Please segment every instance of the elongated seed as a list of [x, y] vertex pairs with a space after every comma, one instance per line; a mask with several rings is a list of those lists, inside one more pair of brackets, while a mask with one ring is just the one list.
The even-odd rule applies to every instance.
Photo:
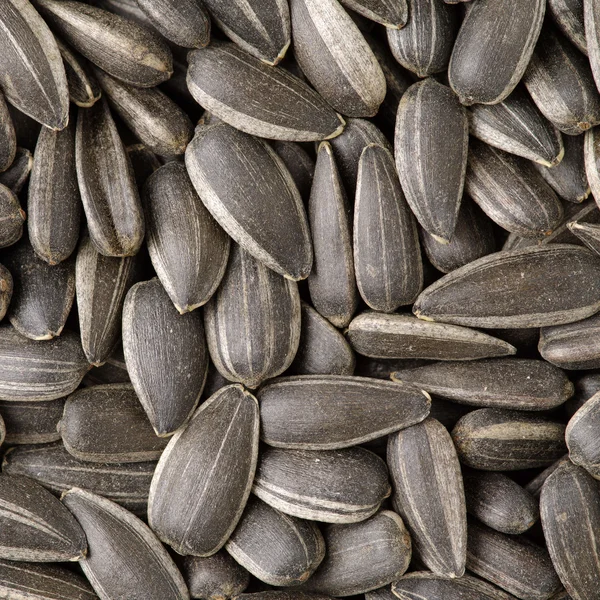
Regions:
[[67, 78], [70, 99], [76, 105], [84, 108], [92, 106], [101, 97], [101, 90], [95, 78], [92, 74], [84, 58], [80, 56], [73, 50], [57, 39], [56, 41], [61, 54]]
[[31, 444], [41, 444], [60, 440], [60, 433], [55, 429], [62, 414], [65, 400], [60, 399], [38, 402], [0, 401], [0, 414], [5, 425], [6, 429], [5, 441], [10, 445]]
[[584, 0], [548, 0], [547, 8], [550, 14], [563, 33], [582, 53], [587, 54], [588, 50], [586, 38], [584, 19]]
[[16, 135], [14, 126], [12, 120], [4, 95], [0, 93], [0, 138], [1, 142], [0, 147], [0, 173], [9, 168], [15, 158], [17, 145]]

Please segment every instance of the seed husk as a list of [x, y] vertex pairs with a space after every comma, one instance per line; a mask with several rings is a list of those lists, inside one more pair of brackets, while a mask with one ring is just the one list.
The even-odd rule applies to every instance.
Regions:
[[340, 134], [346, 122], [321, 97], [304, 82], [283, 69], [275, 70], [231, 43], [213, 42], [209, 47], [189, 53], [189, 66], [187, 76], [188, 87], [195, 100], [206, 109], [227, 123], [247, 133], [265, 138], [292, 141], [313, 141], [330, 138]]
[[194, 138], [186, 150], [185, 160], [188, 173], [197, 193], [219, 225], [240, 245], [268, 267], [287, 278], [297, 280], [306, 278], [311, 270], [313, 257], [307, 218], [301, 197], [288, 170], [277, 154], [266, 142], [239, 131], [223, 123], [197, 126]]
[[409, 87], [399, 104], [395, 132], [395, 155], [398, 174], [409, 205], [423, 228], [442, 241], [449, 242], [455, 228], [463, 192], [467, 162], [468, 140], [468, 121], [466, 112], [450, 89], [430, 78]]
[[248, 587], [251, 575], [226, 552], [222, 550], [211, 556], [202, 558], [193, 556], [188, 556], [183, 559], [181, 569], [192, 598], [208, 600], [224, 600], [242, 593]]
[[0, 249], [9, 246], [17, 242], [21, 237], [23, 233], [23, 224], [26, 218], [26, 214], [21, 207], [18, 199], [14, 192], [0, 183]]
[[[73, 488], [62, 495], [62, 501], [75, 516], [85, 532], [89, 546], [89, 555], [79, 562], [82, 569], [95, 590], [101, 598], [127, 598], [133, 600], [141, 600], [153, 597], [159, 597], [165, 600], [187, 600], [189, 593], [182, 576], [167, 551], [146, 524], [125, 509], [110, 501], [83, 489]], [[124, 578], [123, 573], [129, 574]]]
[[0, 173], [9, 168], [13, 162], [16, 154], [17, 144], [15, 129], [12, 120], [4, 95], [0, 92]]
[[[149, 30], [158, 34], [158, 32], [148, 16], [142, 9], [136, 0], [96, 0], [95, 5], [107, 11], [123, 17], [127, 19], [135, 22]], [[175, 45], [171, 44], [171, 49], [176, 50]]]
[[584, 0], [583, 4], [584, 14], [584, 20], [585, 36], [591, 70], [597, 87], [600, 89], [600, 34], [597, 30], [600, 20], [600, 8], [595, 3], [588, 0]]
[[196, 312], [179, 314], [157, 278], [134, 285], [127, 294], [123, 308], [122, 333], [125, 360], [131, 381], [157, 435], [167, 437], [187, 422], [195, 410], [204, 386], [208, 365], [208, 358], [202, 316]]
[[[595, 253], [600, 254], [600, 226], [592, 223], [588, 223], [577, 221], [571, 221], [567, 226], [569, 231], [573, 234]], [[594, 206], [594, 213], [596, 210]]]
[[174, 162], [164, 165], [148, 178], [144, 193], [144, 207], [146, 212], [147, 234], [147, 244], [152, 263], [164, 288], [178, 311], [183, 314], [205, 304], [215, 292], [225, 273], [229, 254], [230, 238], [213, 218], [196, 193], [184, 165]]
[[263, 501], [284, 513], [301, 518], [329, 523], [352, 523], [363, 521], [376, 513], [382, 502], [391, 492], [386, 465], [377, 455], [361, 447], [354, 447], [337, 450], [294, 450], [269, 448], [262, 451], [252, 491]]
[[172, 73], [172, 56], [169, 48], [157, 33], [130, 20], [100, 8], [71, 0], [35, 0], [36, 6], [58, 34], [72, 47], [93, 63], [108, 73], [127, 83], [140, 87], [152, 87], [168, 79]]
[[459, 457], [462, 463], [473, 468], [491, 471], [507, 471], [548, 466], [566, 453], [566, 445], [564, 439], [565, 425], [541, 417], [517, 411], [484, 408], [469, 413], [460, 419], [451, 434]]
[[600, 128], [592, 128], [585, 133], [584, 150], [584, 161], [587, 178], [592, 194], [596, 202], [597, 206], [600, 206]]
[[60, 434], [55, 427], [62, 416], [65, 399], [59, 399], [42, 402], [34, 402], [0, 401], [0, 412], [6, 431], [4, 439], [9, 445], [34, 444], [41, 444], [60, 440]]
[[412, 537], [414, 551], [423, 563], [436, 574], [449, 577], [463, 576], [465, 567], [467, 529], [465, 499], [459, 461], [449, 433], [437, 420], [429, 418], [421, 423], [391, 435], [388, 439], [387, 459], [394, 488], [393, 502], [396, 510], [402, 516]]
[[343, 5], [370, 20], [383, 25], [388, 28], [397, 29], [404, 27], [408, 19], [408, 8], [406, 0], [400, 0], [392, 2], [388, 0], [340, 0]]
[[[148, 511], [150, 525], [159, 537], [179, 553], [200, 556], [211, 556], [223, 546], [237, 525], [249, 496], [258, 458], [259, 424], [258, 404], [255, 397], [238, 385], [223, 387], [201, 405], [187, 426], [175, 434], [160, 459], [151, 486]], [[182, 469], [186, 469], [186, 478], [181, 477]], [[179, 506], [181, 510], [173, 511], [173, 506]]]
[[9, 188], [15, 194], [19, 194], [28, 178], [33, 166], [33, 158], [31, 152], [25, 148], [18, 147], [16, 153], [14, 161], [8, 169], [0, 174], [0, 184]]
[[569, 421], [565, 434], [566, 443], [569, 449], [569, 458], [571, 462], [584, 468], [596, 479], [600, 479], [600, 457], [595, 432], [600, 420], [600, 394], [596, 393], [579, 408]]
[[301, 145], [295, 142], [283, 141], [274, 141], [271, 145], [283, 162], [293, 179], [304, 202], [307, 202], [312, 184], [315, 166], [315, 162], [312, 158]]
[[251, 494], [239, 523], [224, 547], [235, 560], [259, 580], [274, 586], [285, 586], [298, 585], [310, 578], [325, 556], [325, 544], [322, 534], [315, 523], [286, 515], [276, 510]]
[[9, 272], [7, 268], [0, 264], [0, 319], [4, 318], [9, 308], [13, 292], [13, 281], [11, 273]]
[[360, 314], [352, 320], [346, 333], [352, 347], [359, 354], [375, 358], [392, 358], [405, 359], [416, 358], [432, 360], [470, 360], [515, 354], [517, 349], [504, 341], [481, 332], [456, 326], [423, 321], [407, 314], [388, 314], [373, 312], [366, 312]]
[[101, 95], [101, 90], [99, 85], [95, 78], [91, 73], [84, 59], [73, 50], [57, 39], [56, 42], [61, 54], [67, 78], [70, 100], [76, 105], [80, 107], [86, 108], [91, 106], [98, 101]]
[[[453, 324], [489, 328], [525, 328], [557, 325], [577, 321], [596, 313], [600, 308], [600, 287], [595, 285], [600, 273], [600, 258], [588, 249], [568, 244], [551, 244], [510, 251], [497, 252], [472, 262], [446, 275], [423, 291], [413, 306], [414, 315], [425, 320], [441, 321]], [[473, 289], [477, 289], [477, 303], [473, 302]]]
[[582, 52], [587, 55], [588, 53], [584, 21], [584, 0], [548, 0], [547, 8], [554, 21], [558, 26], [566, 37]]
[[40, 445], [25, 445], [10, 449], [5, 453], [2, 466], [2, 472], [11, 475], [23, 475], [36, 481], [54, 494], [59, 495], [74, 487], [81, 487], [121, 505], [135, 514], [146, 515], [149, 490], [156, 463], [152, 462], [104, 464], [78, 460], [67, 451], [61, 442]]

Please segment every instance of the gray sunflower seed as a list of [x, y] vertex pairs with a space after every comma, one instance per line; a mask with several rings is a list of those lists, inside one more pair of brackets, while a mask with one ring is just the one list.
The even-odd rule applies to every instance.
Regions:
[[38, 444], [57, 441], [61, 437], [56, 428], [58, 422], [62, 416], [65, 399], [59, 399], [42, 402], [30, 402], [0, 401], [0, 413], [6, 428], [5, 442], [12, 445], [31, 444]]
[[549, 466], [566, 452], [564, 437], [565, 425], [547, 419], [517, 411], [484, 408], [469, 413], [460, 419], [451, 433], [457, 452], [462, 463], [473, 468], [491, 471], [508, 471]]
[[562, 370], [542, 360], [515, 358], [497, 358], [467, 362], [439, 362], [393, 374], [392, 378], [410, 383], [433, 394], [448, 398], [460, 403], [491, 408], [507, 408], [517, 410], [547, 410], [561, 405], [573, 394], [574, 388]]
[[600, 88], [600, 33], [597, 29], [600, 23], [600, 9], [595, 2], [588, 0], [584, 0], [583, 4], [584, 12], [584, 22], [586, 43], [589, 56], [590, 67], [597, 87]]
[[459, 461], [449, 433], [437, 420], [428, 417], [424, 422], [389, 436], [387, 458], [394, 489], [393, 501], [396, 509], [405, 521], [412, 537], [414, 550], [422, 562], [435, 574], [451, 577], [459, 577], [464, 574], [466, 553], [467, 529], [465, 499]]
[[43, 127], [38, 138], [29, 185], [27, 205], [28, 213], [28, 230], [30, 242], [38, 256], [51, 265], [56, 265], [65, 260], [73, 253], [79, 238], [81, 211], [81, 200], [78, 186], [75, 162], [75, 123], [72, 119], [68, 126], [59, 133]]
[[41, 343], [28, 339], [17, 332], [12, 326], [0, 326], [0, 399], [26, 401], [51, 400], [63, 397], [71, 393], [78, 386], [89, 367], [77, 335], [68, 331], [63, 333], [60, 337]]
[[86, 109], [79, 109], [76, 132], [76, 163], [77, 177], [91, 239], [98, 251], [107, 256], [128, 256], [136, 254], [141, 246], [144, 235], [144, 226], [143, 213], [130, 160], [118, 133], [105, 99], [101, 98], [93, 107]]
[[468, 112], [471, 135], [499, 149], [528, 159], [552, 168], [562, 160], [564, 153], [563, 140], [561, 135], [552, 124], [547, 121], [523, 87], [519, 86], [503, 101], [494, 105], [477, 104], [472, 106]]
[[547, 6], [548, 10], [554, 21], [571, 42], [584, 54], [588, 53], [584, 21], [584, 0], [548, 0]]
[[230, 43], [213, 42], [210, 46], [190, 53], [187, 80], [189, 91], [199, 104], [227, 123], [247, 133], [271, 139], [294, 141], [312, 141], [334, 137], [340, 134], [345, 124], [344, 120], [309, 86], [283, 69], [272, 69], [259, 60]]
[[352, 349], [342, 334], [327, 320], [309, 305], [301, 301], [301, 328], [299, 345], [294, 360], [287, 371], [288, 374], [309, 375], [327, 374], [334, 375], [353, 375], [355, 363], [355, 357]]
[[[230, 385], [219, 390], [199, 408], [187, 426], [174, 434], [158, 464], [151, 485], [148, 512], [150, 525], [160, 538], [180, 553], [201, 556], [211, 556], [223, 546], [237, 525], [249, 496], [258, 458], [259, 426], [258, 404], [255, 397], [238, 385]], [[182, 469], [186, 470], [186, 478], [181, 477]], [[173, 511], [173, 506], [180, 506], [181, 510]]]
[[470, 146], [465, 188], [469, 195], [492, 220], [508, 231], [527, 237], [539, 237], [551, 233], [560, 223], [563, 216], [563, 209], [559, 199], [551, 187], [535, 169], [531, 162], [478, 141], [473, 141]]
[[162, 156], [182, 155], [193, 135], [193, 126], [188, 116], [166, 95], [157, 88], [140, 88], [131, 86], [116, 79], [99, 69], [95, 69], [96, 76], [111, 106], [129, 128], [150, 151]]
[[0, 174], [0, 184], [7, 187], [12, 190], [14, 194], [19, 194], [28, 178], [33, 166], [33, 158], [31, 153], [28, 149], [18, 147], [16, 153], [14, 161], [8, 169]]
[[196, 408], [205, 382], [208, 364], [208, 358], [202, 316], [197, 312], [179, 314], [157, 278], [134, 285], [127, 294], [123, 308], [122, 327], [123, 346], [126, 365], [131, 381], [157, 435], [168, 436], [188, 421]]
[[351, 207], [344, 189], [331, 146], [328, 142], [323, 142], [319, 147], [314, 178], [308, 205], [308, 213], [314, 249], [314, 266], [308, 277], [308, 286], [312, 302], [317, 311], [337, 327], [345, 327], [350, 321], [358, 305], [359, 298], [356, 284], [352, 246], [352, 226]]
[[224, 551], [220, 551], [209, 557], [203, 557], [188, 556], [183, 559], [182, 566], [182, 571], [192, 598], [211, 600], [224, 600], [240, 594], [248, 587], [250, 580], [250, 574], [229, 555]]
[[83, 386], [89, 387], [95, 385], [119, 383], [130, 383], [130, 379], [126, 367], [122, 347], [120, 346], [114, 350], [103, 365], [91, 369], [82, 382]]
[[[589, 248], [596, 253], [600, 254], [600, 225], [576, 221], [572, 221], [567, 226], [569, 231], [573, 234]], [[597, 212], [595, 208], [594, 206], [594, 212]]]
[[298, 590], [268, 590], [260, 592], [241, 594], [232, 597], [232, 600], [331, 600], [331, 597], [325, 595], [308, 593]]
[[69, 48], [58, 39], [56, 41], [62, 57], [68, 84], [70, 98], [73, 103], [80, 107], [86, 108], [92, 106], [101, 97], [101, 90], [98, 83], [85, 64], [84, 59], [76, 54], [76, 52]]
[[370, 20], [384, 25], [388, 28], [397, 29], [404, 27], [408, 19], [408, 6], [406, 0], [399, 0], [395, 1], [385, 0], [340, 0], [343, 5]]
[[138, 278], [138, 261], [132, 257], [117, 258], [104, 256], [97, 251], [89, 237], [85, 236], [80, 245], [76, 260], [76, 292], [82, 347], [90, 364], [98, 366], [104, 363], [118, 343], [121, 329], [121, 316], [126, 293]]
[[133, 144], [126, 148], [128, 154], [133, 168], [134, 174], [138, 189], [142, 190], [150, 175], [160, 167], [161, 163], [155, 155], [142, 144]]
[[411, 86], [403, 96], [399, 105], [395, 133], [396, 166], [407, 201], [422, 227], [443, 241], [449, 241], [454, 231], [462, 197], [467, 162], [468, 140], [468, 123], [466, 112], [450, 89], [430, 78]]
[[391, 51], [395, 58], [401, 65], [421, 78], [446, 70], [450, 59], [457, 29], [457, 21], [455, 11], [450, 7], [435, 0], [427, 0], [412, 4], [410, 15], [404, 27], [400, 29], [386, 29], [387, 38]]
[[571, 223], [577, 221], [584, 223], [600, 223], [600, 211], [597, 210], [597, 206], [593, 198], [588, 198], [579, 205], [574, 203], [565, 203], [563, 218], [561, 224], [549, 235], [538, 241], [539, 244], [560, 243], [565, 243], [583, 246], [585, 245], [571, 229]]
[[339, 449], [364, 443], [418, 423], [428, 416], [430, 408], [430, 397], [416, 387], [380, 380], [361, 377], [321, 375], [279, 378], [266, 384], [257, 393], [261, 411], [261, 434], [263, 441], [272, 446], [283, 448], [311, 450]]
[[509, 536], [498, 532], [470, 520], [468, 528], [467, 567], [473, 573], [487, 580], [522, 600], [549, 600], [561, 587], [561, 583], [554, 570], [552, 562], [545, 548], [536, 545], [523, 536]]
[[543, 0], [528, 0], [520, 4], [517, 10], [509, 0], [485, 0], [471, 5], [458, 33], [450, 61], [448, 74], [450, 85], [457, 94], [463, 104], [470, 105], [477, 103], [488, 104], [495, 104], [504, 100], [514, 89], [523, 75], [531, 58], [542, 27], [546, 4]]
[[301, 197], [289, 172], [274, 150], [264, 141], [243, 133], [224, 123], [212, 125], [198, 125], [194, 138], [186, 150], [185, 161], [189, 176], [199, 196], [214, 218], [236, 242], [267, 266], [285, 277], [295, 280], [306, 278], [310, 272], [313, 256], [307, 219]]
[[128, 384], [114, 384], [89, 387], [78, 391], [68, 397], [58, 428], [67, 451], [79, 460], [102, 463], [115, 463], [144, 462], [158, 459], [169, 441], [156, 436], [132, 386]]
[[13, 281], [11, 273], [4, 266], [0, 264], [0, 319], [4, 318], [9, 308], [13, 292]]
[[[21, 237], [23, 233], [23, 224], [26, 218], [26, 214], [21, 207], [18, 199], [13, 191], [0, 183], [0, 249], [9, 246], [17, 242]], [[4, 172], [5, 175], [9, 172]]]
[[[85, 490], [74, 488], [62, 495], [62, 501], [78, 520], [88, 540], [90, 553], [80, 563], [83, 572], [101, 598], [127, 598], [131, 600], [143, 600], [154, 597], [166, 600], [188, 600], [189, 594], [182, 576], [167, 551], [146, 524], [123, 508], [108, 500]], [[125, 571], [129, 576], [123, 577]]]
[[0, 92], [0, 172], [4, 171], [10, 167], [15, 158], [17, 146], [16, 133], [8, 107], [6, 103], [4, 95]]
[[600, 456], [595, 432], [600, 422], [600, 394], [596, 393], [575, 413], [568, 423], [565, 436], [571, 462], [584, 468], [596, 479], [600, 479]]
[[314, 572], [325, 556], [325, 543], [319, 529], [315, 523], [295, 518], [280, 512], [263, 502], [255, 496], [251, 494], [240, 521], [225, 546], [230, 555], [253, 575], [260, 580], [273, 586], [284, 586], [297, 585], [307, 580]]
[[585, 169], [591, 192], [598, 206], [600, 206], [600, 128], [592, 128], [585, 134], [584, 151], [584, 157]]
[[486, 525], [499, 532], [514, 535], [523, 533], [533, 526], [539, 516], [538, 504], [533, 495], [507, 476], [501, 473], [481, 472], [474, 471], [465, 474], [463, 479], [467, 511]]
[[87, 553], [86, 536], [77, 522], [65, 507], [48, 491], [31, 479], [22, 476], [2, 474], [0, 478], [0, 497], [3, 509], [0, 515], [0, 558], [20, 561], [49, 562], [80, 561]]
[[366, 519], [376, 513], [382, 502], [391, 492], [386, 465], [377, 455], [361, 447], [354, 447], [340, 450], [292, 450], [269, 448], [262, 452], [252, 491], [262, 500], [282, 512], [301, 518], [332, 523], [355, 523]]
[[108, 73], [132, 85], [140, 87], [152, 87], [168, 79], [172, 73], [172, 57], [169, 48], [158, 34], [127, 19], [94, 6], [71, 0], [35, 0], [36, 6], [58, 34], [71, 46], [89, 60]]
[[2, 32], [0, 36], [0, 52], [5, 58], [5, 63], [0, 76], [0, 85], [8, 101], [22, 112], [51, 129], [62, 129], [67, 125], [69, 101], [67, 81], [60, 53], [55, 40], [47, 25], [28, 0], [7, 0], [0, 11], [0, 21]]
[[382, 70], [374, 54], [358, 28], [337, 0], [291, 0], [290, 7], [294, 55], [300, 67], [308, 80], [328, 103], [341, 113], [351, 117], [370, 117], [376, 114], [386, 95], [386, 81]]
[[272, 144], [274, 150], [282, 160], [285, 166], [290, 173], [303, 200], [306, 202], [310, 194], [314, 174], [315, 162], [308, 154], [300, 144], [294, 142], [284, 141], [274, 141]]
[[144, 193], [144, 204], [147, 226], [147, 244], [152, 263], [164, 288], [178, 311], [183, 314], [205, 304], [215, 292], [226, 270], [230, 244], [230, 239], [213, 218], [196, 193], [184, 165], [174, 162], [164, 165], [148, 178]]
[[524, 488], [531, 493], [535, 498], [539, 499], [542, 487], [547, 478], [564, 462], [569, 460], [568, 455], [564, 455], [545, 469], [529, 482]]
[[[415, 315], [425, 320], [440, 321], [461, 325], [491, 328], [524, 328], [557, 325], [580, 320], [598, 312], [600, 308], [600, 286], [596, 286], [600, 269], [600, 257], [582, 247], [565, 244], [552, 244], [511, 251], [498, 252], [472, 262], [443, 277], [422, 292], [413, 307]], [[473, 289], [478, 289], [477, 303], [473, 302]]]
[[60, 335], [64, 327], [75, 297], [75, 261], [73, 257], [53, 267], [41, 259], [27, 241], [23, 241], [4, 255], [3, 260], [13, 277], [13, 294], [8, 313], [9, 321], [19, 333], [34, 340], [47, 340]]
[[423, 269], [416, 221], [407, 203], [399, 183], [392, 154], [384, 147], [377, 145], [368, 145], [360, 157], [354, 213], [354, 234], [353, 238], [354, 262], [357, 286], [362, 298], [371, 309], [392, 312], [402, 305], [412, 304], [422, 289], [423, 281]]
[[548, 28], [542, 34], [523, 79], [529, 93], [544, 116], [563, 132], [570, 135], [580, 134], [600, 122], [600, 98], [586, 57], [576, 50], [567, 39], [552, 28]]
[[9, 475], [22, 475], [35, 480], [53, 493], [59, 495], [74, 487], [81, 487], [100, 495], [121, 505], [136, 514], [145, 515], [146, 511], [151, 480], [156, 466], [155, 462], [108, 464], [80, 461], [67, 452], [62, 442], [49, 444], [11, 448], [4, 456], [2, 471]]
[[367, 312], [360, 314], [352, 320], [346, 333], [352, 347], [359, 354], [375, 358], [417, 358], [433, 360], [470, 360], [515, 354], [517, 349], [502, 340], [475, 330], [449, 325], [422, 321], [410, 315]]

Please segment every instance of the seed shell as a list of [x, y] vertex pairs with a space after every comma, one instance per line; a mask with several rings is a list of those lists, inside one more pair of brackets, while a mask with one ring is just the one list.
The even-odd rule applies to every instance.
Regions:
[[[14, 161], [8, 169], [0, 174], [0, 184], [7, 187], [15, 194], [19, 194], [28, 178], [33, 166], [33, 158], [31, 152], [25, 148], [18, 147], [16, 153]], [[24, 215], [21, 217], [24, 219]]]
[[589, 56], [590, 67], [597, 87], [600, 88], [600, 32], [596, 31], [600, 22], [600, 9], [595, 2], [588, 0], [584, 0], [583, 4], [584, 14], [584, 22], [586, 43]]
[[584, 0], [548, 0], [547, 6], [548, 10], [554, 21], [558, 26], [566, 37], [582, 52], [587, 55], [588, 53], [584, 20]]
[[589, 248], [596, 253], [600, 254], [600, 226], [592, 223], [587, 223], [576, 221], [572, 221], [567, 226], [569, 231], [573, 234]]
[[209, 557], [188, 556], [183, 559], [181, 568], [192, 598], [211, 600], [223, 600], [242, 593], [248, 587], [250, 580], [250, 574], [225, 551], [221, 551]]
[[397, 0], [393, 1], [387, 0], [340, 0], [343, 5], [368, 19], [392, 29], [400, 29], [406, 25], [408, 18], [408, 8], [406, 0]]
[[[18, 199], [12, 190], [0, 183], [0, 249], [9, 246], [17, 242], [21, 237], [23, 233], [23, 224], [26, 218], [26, 214], [21, 207]], [[6, 170], [3, 175], [8, 173]]]
[[10, 306], [13, 292], [13, 280], [11, 274], [5, 266], [0, 264], [0, 319], [4, 318]]
[[566, 443], [569, 449], [569, 458], [571, 462], [584, 468], [596, 479], [600, 478], [600, 455], [595, 433], [600, 417], [600, 394], [596, 393], [581, 406], [569, 421], [565, 434]]
[[15, 129], [12, 120], [4, 95], [0, 92], [0, 173], [9, 168], [13, 162], [16, 154], [17, 143]]
[[83, 57], [78, 56], [76, 52], [57, 39], [56, 41], [62, 57], [68, 84], [70, 100], [76, 105], [80, 107], [86, 108], [91, 106], [98, 101], [101, 95], [101, 90], [98, 83], [87, 66]]
[[584, 159], [585, 169], [591, 192], [598, 206], [600, 206], [600, 128], [593, 128], [585, 133], [584, 150]]
[[33, 444], [41, 444], [60, 440], [60, 433], [55, 429], [62, 415], [65, 399], [59, 399], [42, 402], [34, 402], [0, 401], [0, 414], [5, 425], [6, 433], [4, 440], [8, 445]]

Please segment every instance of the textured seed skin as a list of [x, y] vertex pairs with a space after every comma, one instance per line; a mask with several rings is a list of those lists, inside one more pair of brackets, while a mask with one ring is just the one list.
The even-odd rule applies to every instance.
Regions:
[[26, 216], [20, 205], [19, 201], [15, 194], [17, 193], [0, 183], [0, 249], [9, 246], [15, 243], [21, 238], [23, 231], [23, 226]]
[[250, 388], [257, 388], [262, 381], [278, 375], [287, 369], [293, 361], [299, 343], [301, 327], [300, 301], [297, 284], [280, 276], [267, 268], [238, 246], [234, 245], [231, 251], [227, 270], [218, 290], [205, 307], [204, 320], [209, 351], [211, 358], [221, 375], [230, 381], [240, 382]]
[[463, 486], [458, 458], [448, 431], [435, 419], [430, 418], [419, 424], [388, 436], [387, 458], [394, 489], [393, 501], [396, 509], [405, 521], [412, 538], [414, 550], [424, 564], [435, 574], [450, 577], [459, 577], [464, 574], [466, 551], [466, 512]]
[[325, 544], [322, 534], [315, 523], [286, 515], [269, 506], [255, 496], [251, 495], [238, 525], [224, 547], [236, 561], [261, 581], [276, 586], [285, 586], [298, 585], [310, 578], [325, 556]]
[[0, 264], [0, 319], [4, 318], [9, 308], [13, 292], [13, 279], [11, 274], [5, 266]]
[[491, 471], [506, 471], [549, 466], [566, 452], [564, 437], [565, 425], [522, 412], [485, 408], [470, 412], [459, 420], [452, 432], [452, 437], [459, 457], [462, 463], [473, 468]]
[[337, 111], [350, 117], [370, 117], [376, 114], [386, 94], [386, 80], [375, 56], [358, 28], [337, 0], [291, 0], [290, 7], [294, 55], [300, 67], [310, 82], [326, 101]]
[[584, 21], [584, 0], [548, 0], [547, 6], [548, 10], [554, 21], [558, 26], [566, 37], [582, 52], [587, 55], [588, 53]]
[[181, 566], [184, 577], [192, 598], [211, 600], [224, 600], [242, 593], [247, 588], [250, 581], [250, 574], [226, 552], [223, 550], [205, 558], [190, 556], [184, 558]]
[[36, 7], [66, 42], [93, 63], [115, 77], [138, 87], [152, 87], [168, 79], [172, 73], [172, 57], [169, 48], [158, 34], [127, 19], [97, 7], [70, 0], [35, 0]]
[[573, 47], [570, 42], [552, 28], [547, 28], [542, 34], [523, 79], [529, 93], [544, 116], [563, 132], [569, 135], [578, 135], [600, 122], [600, 100], [587, 59]]
[[313, 259], [310, 235], [306, 213], [299, 193], [289, 172], [274, 150], [264, 140], [259, 140], [222, 123], [213, 125], [198, 125], [194, 138], [186, 150], [185, 161], [189, 176], [201, 200], [217, 222], [238, 244], [271, 269], [292, 280], [299, 280], [307, 277], [311, 269]]
[[[33, 165], [33, 158], [31, 152], [27, 149], [18, 147], [14, 161], [8, 169], [0, 174], [0, 184], [7, 187], [15, 194], [19, 194], [28, 178]], [[21, 215], [21, 220], [24, 220], [24, 215]]]
[[391, 492], [386, 465], [377, 455], [359, 446], [340, 450], [325, 450], [315, 451], [269, 448], [262, 451], [252, 491], [263, 501], [284, 513], [301, 518], [329, 523], [352, 523], [363, 521], [376, 513], [381, 503]]
[[585, 169], [591, 192], [598, 206], [600, 206], [600, 133], [599, 128], [593, 128], [585, 133], [584, 150], [584, 159]]
[[87, 552], [86, 537], [75, 519], [55, 497], [36, 482], [26, 477], [1, 474], [0, 479], [0, 494], [3, 510], [0, 520], [0, 558], [19, 561], [48, 562], [80, 561]]
[[600, 454], [594, 432], [600, 417], [600, 396], [597, 392], [581, 406], [569, 421], [565, 434], [566, 442], [569, 449], [569, 458], [571, 462], [584, 468], [596, 479], [600, 478]]
[[199, 401], [206, 378], [208, 359], [202, 316], [196, 312], [179, 315], [157, 278], [134, 285], [127, 294], [123, 308], [122, 327], [123, 349], [128, 372], [136, 392], [157, 435], [162, 436], [170, 435], [190, 419]]
[[360, 158], [354, 212], [353, 243], [355, 272], [358, 289], [363, 299], [372, 309], [391, 313], [402, 305], [411, 304], [421, 291], [423, 283], [423, 270], [416, 221], [407, 203], [399, 183], [392, 154], [384, 147], [377, 145], [369, 145], [364, 149]]
[[0, 93], [0, 172], [4, 171], [10, 167], [16, 155], [17, 143], [15, 129], [12, 120], [4, 95]]
[[64, 405], [64, 399], [58, 399], [44, 402], [30, 402], [0, 401], [0, 413], [6, 429], [5, 442], [10, 445], [25, 444], [41, 444], [60, 440], [60, 435], [57, 431], [56, 426], [62, 414]]
[[132, 600], [142, 600], [157, 596], [166, 600], [189, 600], [189, 593], [182, 576], [164, 547], [145, 523], [117, 504], [83, 489], [73, 488], [62, 495], [62, 501], [75, 516], [85, 532], [89, 546], [89, 555], [79, 563], [92, 586], [102, 600], [114, 598], [128, 598]]
[[507, 536], [470, 520], [468, 528], [467, 567], [470, 571], [491, 582], [522, 600], [548, 600], [560, 589], [561, 583], [554, 570], [552, 562], [546, 549], [536, 545], [523, 536]]
[[[414, 314], [420, 318], [460, 325], [489, 328], [524, 328], [557, 325], [577, 321], [596, 313], [600, 307], [600, 289], [594, 285], [600, 271], [600, 262], [597, 255], [584, 248], [567, 244], [552, 244], [536, 247], [528, 247], [518, 250], [498, 252], [472, 262], [446, 275], [423, 291], [413, 307]], [[477, 289], [477, 304], [473, 303], [473, 289]]]
[[406, 25], [408, 18], [408, 8], [406, 0], [391, 1], [389, 0], [340, 0], [343, 5], [368, 19], [381, 24], [388, 28], [399, 29]]
[[[259, 428], [258, 404], [255, 397], [238, 385], [223, 387], [201, 405], [188, 425], [174, 435], [159, 461], [151, 486], [148, 511], [150, 525], [159, 537], [181, 554], [200, 556], [211, 556], [223, 546], [238, 523], [250, 493], [258, 456]], [[181, 478], [182, 468], [186, 469], [186, 478]], [[171, 509], [176, 505], [182, 508], [176, 512]], [[227, 479], [221, 476], [228, 473]]]
[[101, 90], [84, 59], [58, 39], [56, 41], [62, 58], [67, 80], [70, 100], [76, 105], [80, 107], [86, 108], [91, 106], [98, 101], [101, 95]]
[[281, 159], [288, 170], [304, 202], [306, 202], [309, 196], [314, 174], [315, 162], [312, 158], [300, 144], [294, 142], [284, 141], [273, 141], [271, 145]]
[[207, 110], [227, 123], [247, 133], [270, 139], [293, 141], [313, 141], [334, 137], [342, 132], [345, 122], [318, 94], [302, 81], [283, 69], [273, 70], [259, 60], [230, 43], [213, 42], [209, 47], [191, 52], [189, 56], [189, 67], [187, 75], [188, 88], [196, 101]]
[[536, 522], [539, 516], [538, 504], [533, 495], [504, 474], [473, 471], [464, 475], [463, 479], [467, 511], [486, 525], [497, 531], [512, 535], [524, 533]]
[[597, 30], [600, 20], [600, 8], [593, 2], [586, 0], [583, 2], [584, 14], [584, 19], [585, 35], [591, 70], [597, 87], [600, 88], [600, 34]]
[[152, 263], [164, 288], [178, 311], [183, 314], [205, 304], [215, 292], [225, 273], [229, 254], [230, 238], [213, 218], [196, 193], [184, 166], [180, 163], [172, 162], [164, 165], [148, 178], [144, 193], [144, 203], [147, 227], [147, 243]]
[[[600, 255], [600, 226], [592, 223], [586, 223], [577, 221], [573, 221], [567, 225], [569, 231], [573, 234], [589, 248]], [[593, 211], [596, 212], [595, 206]]]
[[402, 97], [399, 105], [395, 133], [395, 157], [399, 178], [408, 203], [422, 227], [443, 241], [450, 241], [455, 228], [463, 192], [467, 162], [468, 142], [468, 121], [466, 112], [450, 89], [430, 78], [411, 86]]
[[468, 105], [477, 103], [494, 104], [501, 102], [511, 93], [523, 75], [530, 60], [540, 33], [544, 17], [546, 4], [543, 0], [526, 0], [515, 10], [510, 0], [486, 0], [471, 6], [458, 33], [449, 65], [449, 79], [451, 87], [458, 95], [462, 103]]
[[317, 311], [335, 326], [340, 328], [348, 325], [359, 303], [355, 274], [352, 247], [352, 225], [351, 208], [329, 143], [324, 142], [319, 147], [315, 172], [308, 205], [308, 214], [314, 249], [314, 261], [313, 268], [308, 277], [308, 285], [312, 302]]

